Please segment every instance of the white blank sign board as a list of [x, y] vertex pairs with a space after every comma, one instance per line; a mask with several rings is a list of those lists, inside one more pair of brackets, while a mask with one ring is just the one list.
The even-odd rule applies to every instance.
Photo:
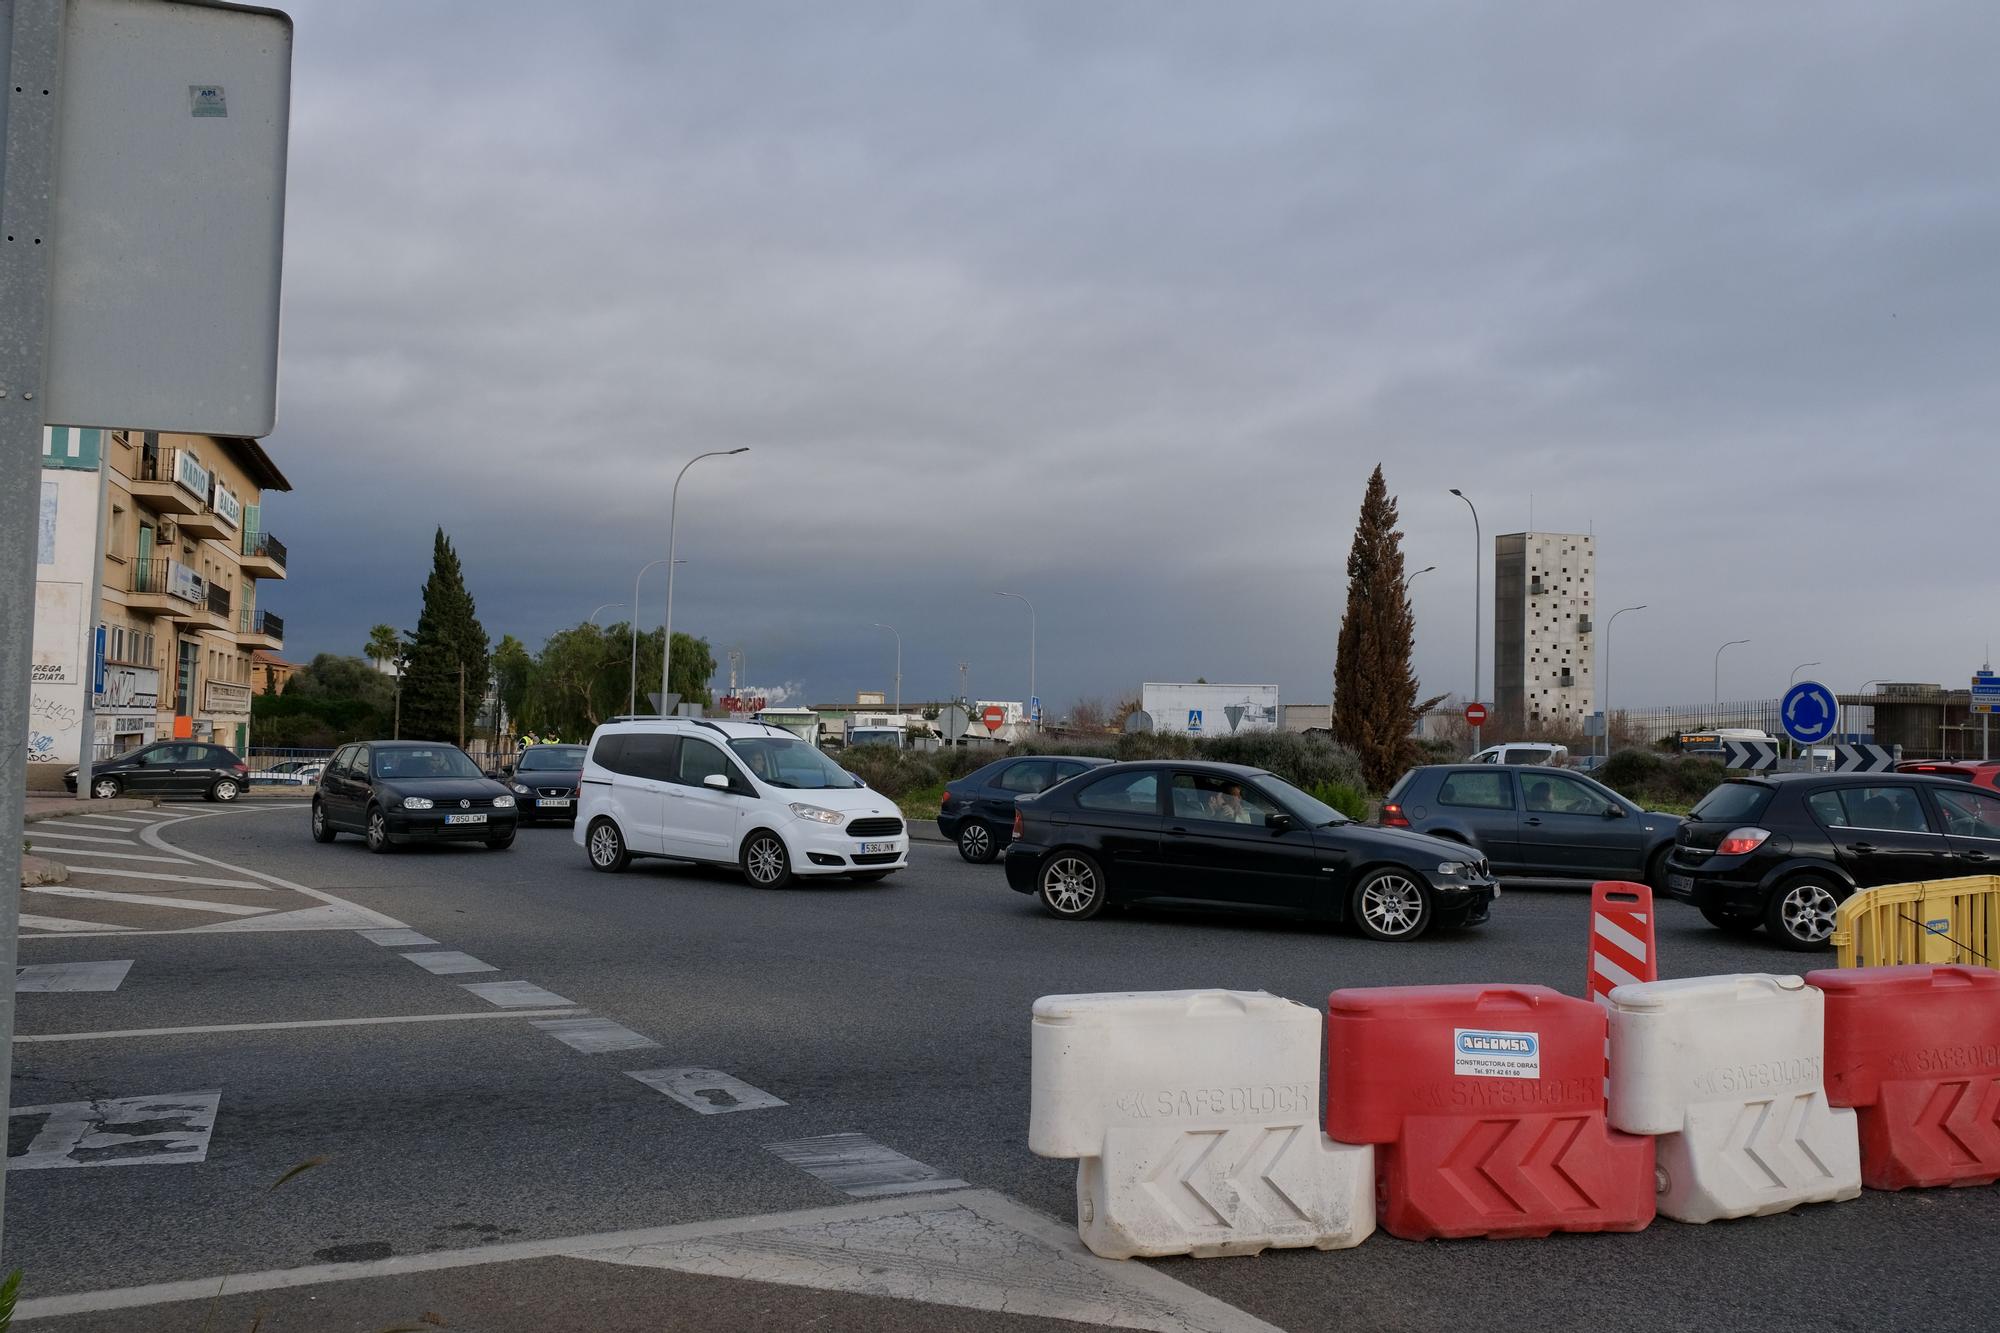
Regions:
[[262, 437], [275, 425], [280, 290], [292, 48], [292, 21], [276, 11], [165, 0], [69, 0], [63, 38], [59, 150], [53, 214], [52, 290], [44, 419], [50, 423]]

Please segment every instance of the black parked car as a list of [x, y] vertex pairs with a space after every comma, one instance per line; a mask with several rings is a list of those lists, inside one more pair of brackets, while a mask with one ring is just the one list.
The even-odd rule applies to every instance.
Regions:
[[1952, 780], [1906, 774], [1787, 774], [1736, 779], [1717, 786], [1694, 808], [1667, 863], [1666, 894], [1695, 905], [1713, 925], [1744, 934], [1764, 925], [1781, 945], [1798, 951], [1827, 948], [1839, 903], [1857, 890], [1888, 884], [1990, 872], [2000, 861], [2000, 795]]
[[1665, 861], [1681, 824], [1678, 816], [1649, 812], [1593, 779], [1539, 765], [1469, 764], [1418, 767], [1405, 774], [1386, 797], [1379, 818], [1382, 827], [1408, 829], [1474, 846], [1485, 853], [1498, 879], [1579, 884], [1614, 878], [1662, 887]]
[[567, 823], [574, 823], [579, 783], [588, 747], [583, 745], [545, 744], [526, 747], [514, 764], [502, 767], [497, 776], [516, 797], [518, 824], [528, 825], [545, 819]]
[[455, 746], [437, 742], [377, 741], [343, 746], [329, 762], [312, 802], [311, 827], [316, 842], [331, 843], [341, 831], [363, 834], [371, 851], [386, 852], [398, 843], [418, 841], [477, 840], [494, 849], [505, 849], [514, 841], [517, 818], [516, 797], [500, 782], [484, 775], [471, 758]]
[[1041, 795], [1018, 800], [1014, 838], [1005, 859], [1009, 887], [1038, 897], [1047, 911], [1061, 919], [1082, 920], [1096, 916], [1108, 904], [1152, 900], [1282, 908], [1355, 925], [1372, 939], [1414, 939], [1433, 925], [1457, 926], [1483, 922], [1498, 891], [1482, 856], [1473, 848], [1409, 832], [1366, 828], [1267, 771], [1218, 763], [1151, 761], [1107, 765]]
[[[212, 801], [233, 801], [247, 788], [250, 770], [243, 760], [225, 747], [198, 741], [162, 741], [92, 764], [91, 796], [106, 799], [128, 794], [139, 796], [200, 796]], [[64, 776], [65, 788], [73, 794], [77, 788], [78, 770], [72, 767]]]
[[945, 785], [937, 823], [942, 834], [956, 843], [962, 857], [969, 862], [986, 863], [996, 859], [1011, 837], [1016, 801], [1022, 796], [1039, 794], [1058, 783], [1112, 761], [1102, 758], [1075, 756], [1025, 756], [1000, 759]]

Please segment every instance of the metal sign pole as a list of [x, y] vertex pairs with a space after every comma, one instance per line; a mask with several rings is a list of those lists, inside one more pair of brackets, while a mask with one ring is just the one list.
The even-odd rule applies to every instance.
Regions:
[[[0, 979], [14, 976], [18, 951], [19, 894], [31, 686], [46, 352], [50, 289], [51, 222], [57, 153], [63, 0], [0, 0], [0, 41], [5, 43], [6, 84], [0, 91], [4, 157], [0, 157], [0, 741], [7, 759], [0, 766]], [[11, 1105], [11, 1061], [15, 1011], [13, 986], [0, 987], [0, 1106]], [[0, 1210], [4, 1210], [4, 1172], [0, 1172]]]

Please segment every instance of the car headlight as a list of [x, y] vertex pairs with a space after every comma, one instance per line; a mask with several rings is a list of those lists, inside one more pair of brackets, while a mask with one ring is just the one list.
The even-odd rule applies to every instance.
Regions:
[[518, 794], [525, 795], [532, 793], [530, 788], [518, 782], [509, 783], [512, 791]]
[[800, 818], [828, 825], [838, 826], [844, 822], [845, 816], [839, 812], [803, 803], [790, 803], [789, 808], [793, 814]]
[[503, 794], [494, 799], [493, 804], [495, 808], [504, 809], [514, 808], [515, 804], [514, 796]]
[[1441, 877], [1451, 878], [1456, 877], [1468, 877], [1473, 873], [1473, 868], [1470, 864], [1462, 862], [1442, 862], [1437, 869], [1437, 874]]
[[410, 796], [403, 798], [402, 805], [405, 810], [427, 810], [433, 808], [434, 802], [429, 798]]

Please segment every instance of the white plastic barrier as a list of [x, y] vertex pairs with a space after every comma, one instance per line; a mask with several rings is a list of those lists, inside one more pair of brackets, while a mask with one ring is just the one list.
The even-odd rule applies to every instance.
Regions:
[[1342, 1248], [1358, 1244], [1374, 1231], [1373, 1148], [1335, 1143], [1322, 1134], [1319, 1097], [1322, 1015], [1316, 1010], [1266, 993], [1207, 990], [1048, 996], [1033, 1008], [1030, 1149], [1041, 1156], [1078, 1159], [1078, 1232], [1091, 1251], [1109, 1258], [1244, 1255], [1275, 1247]]
[[1611, 991], [1609, 1123], [1625, 1132], [1657, 1135], [1658, 1213], [1685, 1222], [1774, 1214], [1808, 1203], [1853, 1199], [1862, 1191], [1856, 1113], [1829, 1106], [1824, 1089], [1824, 996], [1795, 975], [1739, 974], [1624, 985]]

